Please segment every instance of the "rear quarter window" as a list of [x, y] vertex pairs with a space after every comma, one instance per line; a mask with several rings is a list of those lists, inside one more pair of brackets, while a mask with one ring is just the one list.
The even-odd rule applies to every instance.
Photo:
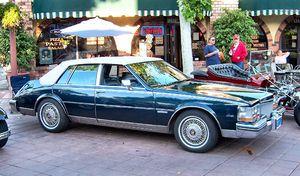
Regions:
[[77, 66], [72, 75], [68, 83], [68, 84], [77, 85], [95, 85], [96, 83], [96, 79], [98, 67], [98, 65], [80, 65], [78, 66]]
[[57, 82], [57, 84], [67, 84], [68, 81], [72, 73], [75, 68], [75, 66], [71, 66], [66, 69], [66, 70], [61, 76]]

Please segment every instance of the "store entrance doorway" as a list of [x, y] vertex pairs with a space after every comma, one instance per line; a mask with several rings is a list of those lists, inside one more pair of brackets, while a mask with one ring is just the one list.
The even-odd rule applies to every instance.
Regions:
[[181, 70], [183, 69], [182, 66], [181, 46], [180, 29], [179, 24], [167, 24], [166, 27], [166, 40], [167, 44], [166, 48], [165, 57], [167, 61], [168, 62], [172, 65]]

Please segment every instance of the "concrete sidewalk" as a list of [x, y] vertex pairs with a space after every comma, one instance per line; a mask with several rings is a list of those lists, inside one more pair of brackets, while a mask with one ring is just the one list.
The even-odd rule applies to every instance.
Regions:
[[1, 100], [2, 98], [7, 99], [11, 99], [11, 91], [7, 89], [5, 90], [0, 90], [0, 96]]

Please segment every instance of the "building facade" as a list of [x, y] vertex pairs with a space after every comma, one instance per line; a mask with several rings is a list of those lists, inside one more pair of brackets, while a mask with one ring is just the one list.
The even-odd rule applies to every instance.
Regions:
[[[158, 0], [138, 0], [128, 1], [124, 0], [114, 1], [77, 0], [69, 1], [51, 0], [51, 2], [42, 0], [16, 0], [22, 10], [27, 12], [28, 18], [27, 29], [31, 31], [38, 39], [39, 52], [36, 62], [37, 69], [47, 67], [53, 64], [57, 64], [64, 60], [74, 59], [75, 47], [75, 37], [62, 35], [59, 33], [60, 29], [73, 25], [85, 20], [95, 17], [99, 17], [105, 20], [110, 21], [120, 26], [127, 27], [133, 30], [133, 35], [122, 37], [107, 37], [79, 38], [78, 45], [80, 56], [84, 58], [90, 55], [98, 56], [121, 55], [139, 55], [147, 49], [143, 49], [142, 45], [146, 40], [150, 33], [153, 37], [150, 49], [153, 56], [160, 57], [180, 69], [182, 69], [182, 63], [181, 48], [180, 25], [178, 14], [179, 12], [176, 0], [165, 0], [163, 4]], [[300, 63], [300, 1], [294, 0], [285, 1], [279, 0], [264, 0], [263, 2], [256, 0], [213, 0], [213, 8], [211, 12], [206, 12], [206, 17], [202, 20], [191, 26], [192, 31], [191, 35], [194, 69], [198, 69], [205, 66], [205, 60], [202, 49], [206, 43], [206, 40], [213, 31], [212, 26], [213, 22], [222, 15], [224, 8], [235, 9], [240, 8], [248, 11], [249, 14], [258, 24], [259, 35], [253, 37], [253, 50], [263, 50], [267, 49], [275, 51], [279, 49], [291, 52], [290, 61], [294, 66]]]

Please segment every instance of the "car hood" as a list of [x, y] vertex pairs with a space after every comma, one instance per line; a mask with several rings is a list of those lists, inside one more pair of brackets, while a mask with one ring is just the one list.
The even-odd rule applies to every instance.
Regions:
[[234, 86], [219, 84], [211, 83], [200, 81], [186, 81], [178, 83], [171, 85], [163, 87], [168, 90], [174, 90], [182, 92], [191, 93], [204, 96], [216, 97], [221, 99], [225, 99], [233, 101], [238, 101], [242, 103], [253, 104], [254, 104], [259, 101], [261, 101], [273, 99], [273, 95], [270, 93], [263, 91], [252, 89], [242, 87]]

